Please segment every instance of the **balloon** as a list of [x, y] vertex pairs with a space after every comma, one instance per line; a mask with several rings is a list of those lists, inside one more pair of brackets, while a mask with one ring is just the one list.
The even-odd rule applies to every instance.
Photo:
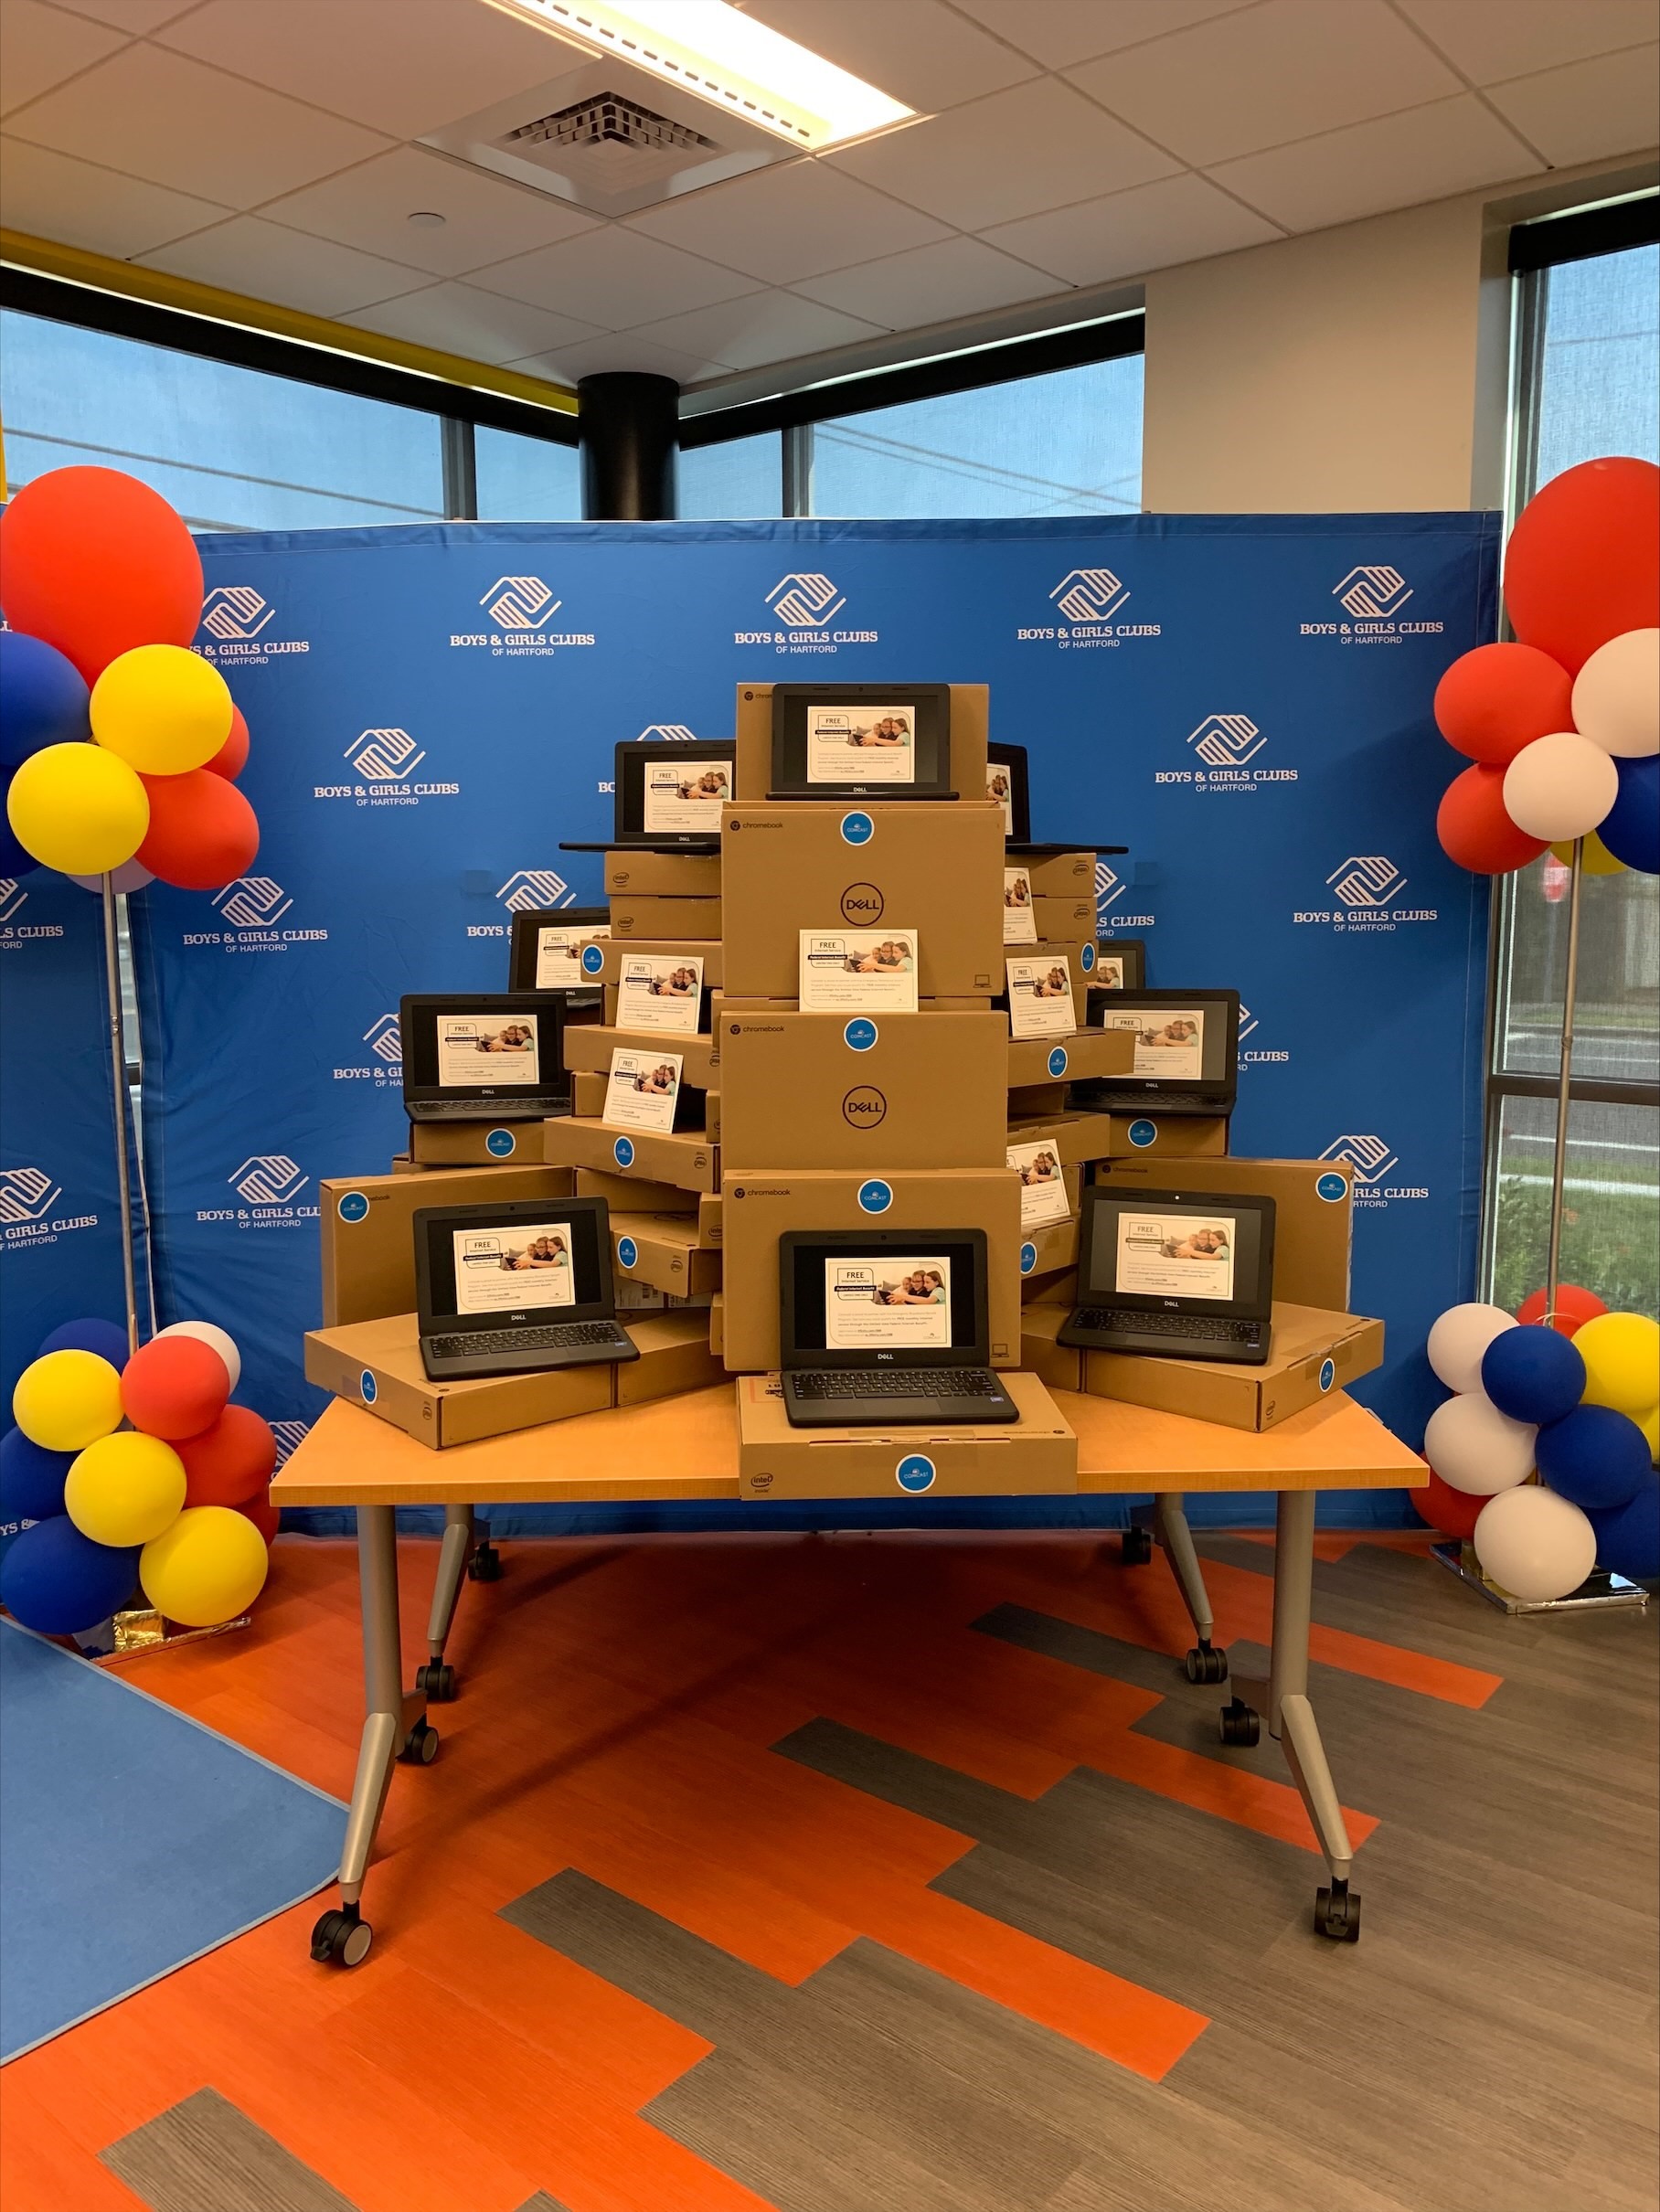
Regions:
[[97, 466], [72, 466], [36, 478], [15, 494], [0, 520], [0, 603], [12, 628], [45, 641], [68, 657], [90, 684], [114, 659], [132, 648], [161, 641], [183, 647], [191, 643], [200, 617], [204, 586], [199, 554], [182, 519], [162, 496], [125, 473]]
[[1598, 1563], [1607, 1569], [1633, 1580], [1652, 1581], [1660, 1577], [1660, 1478], [1651, 1474], [1649, 1480], [1626, 1505], [1609, 1512], [1593, 1513], [1591, 1516], [1596, 1534]]
[[1649, 1452], [1651, 1462], [1660, 1461], [1660, 1404], [1650, 1409], [1638, 1420], [1638, 1425]]
[[1613, 805], [1599, 827], [1603, 845], [1611, 854], [1631, 868], [1649, 874], [1660, 874], [1660, 756], [1622, 760], [1617, 765], [1618, 791]]
[[[1598, 831], [1586, 833], [1581, 844], [1581, 866], [1584, 875], [1591, 877], [1610, 876], [1623, 871], [1624, 865], [1609, 853]], [[1550, 848], [1555, 857], [1565, 866], [1570, 866], [1573, 858], [1573, 840], [1554, 843]]]
[[1470, 1392], [1481, 1390], [1481, 1363], [1488, 1345], [1500, 1332], [1516, 1326], [1511, 1316], [1494, 1305], [1469, 1303], [1446, 1310], [1431, 1327], [1426, 1348], [1430, 1365], [1441, 1381], [1454, 1391]]
[[1503, 1413], [1515, 1420], [1536, 1424], [1559, 1421], [1579, 1406], [1585, 1381], [1585, 1362], [1570, 1342], [1554, 1330], [1528, 1324], [1500, 1334], [1488, 1347], [1482, 1361], [1482, 1388], [1488, 1398]]
[[224, 678], [211, 664], [181, 645], [146, 643], [120, 655], [102, 671], [92, 689], [90, 710], [94, 740], [145, 776], [178, 775], [201, 767], [222, 749], [230, 732], [234, 709]]
[[1572, 719], [1574, 728], [1615, 757], [1640, 757], [1660, 753], [1660, 628], [1633, 630], [1611, 639], [1590, 656], [1572, 685]]
[[250, 736], [247, 724], [239, 709], [233, 708], [230, 732], [217, 753], [202, 765], [210, 772], [233, 780], [239, 775], [248, 760], [250, 749]]
[[12, 1404], [16, 1423], [31, 1441], [51, 1451], [77, 1452], [116, 1429], [122, 1418], [122, 1377], [109, 1362], [86, 1350], [66, 1348], [37, 1358], [24, 1369], [14, 1389]]
[[1559, 474], [1542, 488], [1519, 515], [1506, 551], [1504, 601], [1518, 639], [1547, 653], [1575, 675], [1601, 644], [1631, 630], [1651, 627], [1660, 619], [1660, 468], [1644, 460], [1614, 456], [1588, 462]]
[[1473, 1541], [1483, 1569], [1506, 1592], [1527, 1602], [1546, 1602], [1568, 1596], [1583, 1583], [1597, 1564], [1597, 1533], [1583, 1511], [1549, 1489], [1529, 1484], [1490, 1499], [1478, 1518]]
[[1610, 756], [1591, 740], [1573, 731], [1561, 731], [1536, 739], [1518, 753], [1503, 773], [1503, 803], [1510, 818], [1523, 833], [1548, 840], [1578, 838], [1598, 826], [1612, 809], [1619, 792], [1619, 775]]
[[1535, 1466], [1535, 1430], [1531, 1425], [1514, 1420], [1497, 1410], [1479, 1390], [1452, 1398], [1435, 1409], [1426, 1426], [1423, 1454], [1432, 1468], [1451, 1487], [1477, 1495], [1489, 1495], [1524, 1483]]
[[276, 1462], [276, 1439], [269, 1424], [248, 1408], [228, 1404], [218, 1420], [199, 1435], [181, 1441], [177, 1448], [186, 1481], [186, 1505], [238, 1506], [268, 1485]]
[[44, 1520], [64, 1512], [63, 1485], [74, 1456], [70, 1452], [48, 1451], [35, 1443], [15, 1426], [0, 1438], [0, 1522]]
[[1461, 1491], [1451, 1486], [1431, 1470], [1425, 1489], [1408, 1492], [1415, 1509], [1429, 1526], [1462, 1542], [1471, 1540], [1475, 1521], [1487, 1500], [1483, 1496]]
[[1443, 848], [1456, 864], [1474, 873], [1491, 875], [1508, 873], [1533, 861], [1546, 849], [1546, 841], [1525, 835], [1511, 820], [1504, 805], [1504, 771], [1496, 767], [1478, 764], [1463, 771], [1442, 795], [1436, 817], [1437, 835]]
[[129, 1356], [129, 1341], [125, 1326], [101, 1318], [82, 1318], [60, 1324], [40, 1342], [37, 1357], [63, 1349], [76, 1349], [93, 1353], [120, 1370]]
[[1640, 1428], [1625, 1415], [1599, 1405], [1581, 1406], [1540, 1429], [1536, 1448], [1539, 1474], [1557, 1492], [1587, 1511], [1615, 1509], [1628, 1503], [1652, 1474], [1652, 1461]]
[[233, 783], [204, 768], [174, 777], [143, 779], [150, 802], [150, 827], [137, 852], [141, 862], [164, 882], [188, 890], [215, 889], [246, 873], [259, 850], [259, 824], [250, 802]]
[[261, 1492], [251, 1498], [243, 1501], [234, 1508], [254, 1524], [268, 1549], [280, 1527], [280, 1509], [271, 1502], [266, 1492]]
[[219, 1354], [228, 1370], [230, 1390], [234, 1392], [239, 1380], [241, 1366], [239, 1353], [234, 1341], [227, 1331], [212, 1323], [187, 1320], [175, 1323], [157, 1332], [157, 1340], [177, 1336], [190, 1336], [208, 1345]]
[[1446, 670], [1435, 690], [1433, 708], [1436, 724], [1449, 743], [1473, 760], [1502, 768], [1532, 739], [1571, 726], [1572, 679], [1559, 664], [1530, 645], [1507, 643], [1484, 644], [1465, 653]]
[[133, 1356], [120, 1377], [121, 1404], [135, 1429], [168, 1441], [198, 1436], [217, 1420], [226, 1406], [229, 1386], [225, 1362], [215, 1349], [189, 1336], [156, 1337]]
[[37, 862], [69, 874], [98, 874], [119, 867], [137, 852], [149, 824], [149, 803], [142, 780], [124, 761], [93, 745], [72, 743], [47, 747], [30, 756], [16, 771], [7, 792], [7, 816], [16, 837]]
[[[155, 879], [136, 859], [132, 859], [111, 872], [112, 891], [122, 894], [133, 894], [144, 888]], [[69, 879], [84, 889], [100, 896], [103, 887], [103, 876], [100, 875], [72, 875]]]
[[[1585, 1321], [1608, 1311], [1605, 1302], [1580, 1285], [1559, 1283], [1554, 1317], [1550, 1325], [1565, 1336], [1572, 1337]], [[1516, 1319], [1524, 1325], [1542, 1323], [1547, 1310], [1547, 1292], [1542, 1287], [1529, 1295], [1518, 1309]]]
[[1660, 1324], [1636, 1313], [1612, 1312], [1586, 1322], [1576, 1335], [1576, 1345], [1585, 1362], [1587, 1379], [1583, 1396], [1586, 1403], [1612, 1408], [1636, 1420], [1660, 1398]]
[[128, 1601], [135, 1587], [141, 1555], [135, 1548], [110, 1548], [85, 1537], [66, 1515], [59, 1515], [22, 1531], [12, 1542], [0, 1564], [0, 1600], [22, 1625], [46, 1635], [71, 1635], [104, 1620]]
[[186, 1473], [178, 1453], [164, 1441], [132, 1430], [122, 1430], [101, 1439], [82, 1451], [73, 1462], [65, 1484], [65, 1510], [79, 1529], [94, 1541], [116, 1547], [144, 1545], [170, 1526], [186, 1502]]
[[167, 1618], [193, 1628], [217, 1625], [247, 1610], [263, 1586], [270, 1566], [265, 1542], [250, 1518], [223, 1505], [186, 1507], [165, 1532], [144, 1546], [139, 1560], [139, 1578], [153, 1607]]
[[[35, 858], [21, 844], [12, 829], [4, 806], [0, 806], [0, 875], [14, 881], [36, 869], [39, 865]], [[0, 800], [8, 800], [12, 777], [9, 771], [0, 771]]]
[[34, 752], [50, 744], [84, 741], [90, 734], [87, 684], [71, 662], [42, 639], [8, 631], [0, 633], [0, 764], [13, 769]]

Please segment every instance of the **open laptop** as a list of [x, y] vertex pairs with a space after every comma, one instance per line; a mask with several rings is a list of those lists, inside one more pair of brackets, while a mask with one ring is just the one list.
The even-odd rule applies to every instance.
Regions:
[[612, 839], [602, 842], [562, 842], [559, 850], [577, 852], [624, 850], [715, 856], [720, 851], [720, 807], [734, 797], [736, 749], [732, 740], [643, 739], [616, 745], [613, 781], [614, 828]]
[[[1139, 991], [1145, 987], [1145, 940], [1132, 938], [1098, 938], [1096, 941], [1096, 966], [1088, 980], [1088, 990], [1111, 992]], [[1099, 1026], [1102, 1009], [1098, 1003], [1091, 1002], [1087, 1025]]]
[[992, 740], [987, 747], [986, 796], [1003, 803], [1006, 848], [1010, 858], [1041, 858], [1081, 850], [1114, 854], [1127, 850], [1123, 845], [1101, 844], [1085, 837], [1059, 842], [1036, 842], [1031, 837], [1028, 752], [1026, 746]]
[[1143, 1190], [1130, 1193], [1093, 1185], [1082, 1192], [1077, 1307], [1058, 1335], [1059, 1344], [1091, 1349], [1260, 1366], [1270, 1350], [1275, 1207], [1271, 1197]]
[[570, 1004], [585, 1005], [600, 997], [591, 979], [584, 974], [579, 959], [580, 948], [591, 940], [610, 938], [609, 906], [536, 908], [512, 913], [509, 989], [516, 993], [557, 991], [580, 994]]
[[563, 1068], [564, 1001], [558, 993], [517, 992], [503, 994], [410, 994], [400, 999], [404, 1103], [410, 1120], [535, 1120], [566, 1112], [569, 1103], [569, 1079]]
[[800, 1427], [1002, 1422], [1018, 1419], [1018, 1410], [989, 1361], [987, 1240], [983, 1229], [787, 1231], [780, 1237], [782, 1381], [787, 1419]]
[[953, 800], [959, 796], [950, 782], [951, 697], [949, 685], [777, 684], [772, 692], [771, 802], [803, 799]]
[[428, 1379], [441, 1381], [631, 1360], [640, 1354], [615, 1317], [608, 1206], [604, 1198], [567, 1198], [418, 1209], [413, 1216], [420, 1351]]
[[1131, 1074], [1093, 1079], [1073, 1087], [1077, 1102], [1093, 1111], [1227, 1116], [1234, 1109], [1238, 1075], [1239, 994], [1230, 990], [1176, 991], [1143, 989], [1094, 992], [1089, 994], [1089, 1025], [1133, 1031], [1135, 1037], [1134, 1064]]

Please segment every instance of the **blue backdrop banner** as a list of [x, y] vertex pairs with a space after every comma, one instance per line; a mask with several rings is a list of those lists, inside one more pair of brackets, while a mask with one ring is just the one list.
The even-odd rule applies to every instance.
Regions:
[[[154, 887], [134, 902], [144, 1014], [150, 1192], [162, 1313], [222, 1320], [244, 1344], [247, 1399], [299, 1433], [322, 1403], [301, 1377], [299, 1335], [318, 1316], [318, 1180], [382, 1170], [403, 1142], [396, 1007], [403, 991], [506, 987], [510, 913], [523, 905], [600, 900], [598, 859], [560, 854], [559, 842], [609, 834], [613, 744], [645, 733], [729, 737], [741, 679], [987, 681], [994, 736], [1031, 748], [1035, 835], [1093, 834], [1130, 847], [1097, 875], [1102, 931], [1145, 937], [1152, 984], [1237, 985], [1244, 1000], [1236, 1153], [1351, 1160], [1358, 1180], [1354, 1303], [1389, 1323], [1389, 1364], [1357, 1393], [1413, 1440], [1436, 1396], [1421, 1348], [1434, 1313], [1470, 1292], [1476, 1228], [1486, 888], [1442, 856], [1433, 814], [1452, 762], [1430, 718], [1435, 680], [1456, 655], [1495, 634], [1496, 516], [1463, 514], [1004, 522], [452, 526], [204, 538], [208, 596], [199, 648], [225, 672], [253, 733], [246, 786], [263, 824], [256, 872], [210, 899]], [[1357, 1497], [1339, 1513], [1399, 1519], [1400, 1500]], [[1093, 1506], [1013, 1513], [1019, 1519], [1100, 1517]]]

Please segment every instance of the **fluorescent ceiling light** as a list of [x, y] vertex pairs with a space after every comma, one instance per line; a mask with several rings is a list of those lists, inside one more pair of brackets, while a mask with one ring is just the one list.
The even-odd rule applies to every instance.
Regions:
[[488, 0], [502, 11], [529, 21], [598, 55], [613, 55], [776, 134], [803, 151], [817, 151], [913, 118], [912, 110], [721, 0]]

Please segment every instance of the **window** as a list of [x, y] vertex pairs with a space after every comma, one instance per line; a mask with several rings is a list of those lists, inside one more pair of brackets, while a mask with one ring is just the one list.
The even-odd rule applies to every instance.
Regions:
[[578, 449], [482, 425], [474, 428], [477, 517], [486, 520], [540, 521], [580, 519], [581, 511], [580, 463]]
[[782, 516], [782, 452], [779, 432], [767, 432], [681, 452], [678, 462], [678, 514], [684, 519], [766, 519]]

